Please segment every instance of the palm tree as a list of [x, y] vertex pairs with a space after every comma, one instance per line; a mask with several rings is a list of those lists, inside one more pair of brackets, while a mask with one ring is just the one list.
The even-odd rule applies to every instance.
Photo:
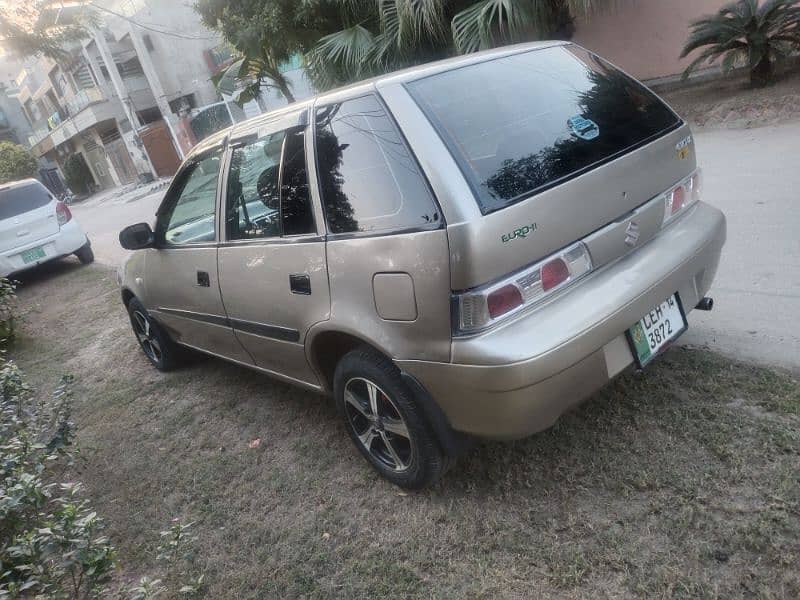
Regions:
[[573, 16], [585, 16], [630, 0], [328, 0], [324, 2], [288, 0], [195, 0], [195, 7], [206, 25], [219, 31], [244, 59], [231, 69], [226, 81], [232, 76], [240, 81], [237, 89], [246, 89], [245, 98], [265, 86], [278, 88], [291, 101], [291, 92], [274, 67], [271, 72], [260, 67], [285, 63], [294, 55], [302, 55], [308, 73], [319, 90], [395, 69], [444, 57], [524, 40], [570, 36]]
[[704, 17], [691, 24], [692, 31], [681, 54], [682, 59], [695, 50], [704, 48], [684, 71], [684, 78], [702, 64], [711, 64], [720, 59], [723, 71], [728, 72], [739, 63], [749, 65], [751, 83], [755, 86], [764, 86], [772, 80], [774, 60], [787, 55], [792, 48], [800, 46], [800, 8], [798, 0], [767, 0], [761, 4], [758, 0], [738, 0], [724, 6], [715, 14]]
[[616, 6], [621, 0], [338, 0], [344, 27], [321, 38], [306, 55], [309, 71], [318, 87], [324, 88], [394, 69], [454, 54], [461, 54], [520, 41], [569, 35], [573, 17], [586, 16], [603, 9]]

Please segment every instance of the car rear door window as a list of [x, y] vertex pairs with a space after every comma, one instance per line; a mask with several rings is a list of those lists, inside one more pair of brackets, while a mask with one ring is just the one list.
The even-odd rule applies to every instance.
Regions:
[[228, 240], [243, 240], [307, 234], [315, 231], [309, 192], [304, 146], [305, 133], [300, 129], [294, 128], [269, 134], [233, 150], [227, 184], [226, 199], [226, 228]]
[[28, 184], [18, 185], [11, 187], [5, 187], [0, 186], [0, 219], [7, 219], [45, 206], [53, 200], [52, 196], [44, 186], [38, 182], [32, 182]]
[[157, 237], [162, 241], [172, 245], [179, 245], [211, 242], [215, 240], [215, 216], [217, 185], [221, 162], [222, 148], [217, 148], [189, 162], [178, 174], [158, 218]]
[[441, 223], [439, 212], [416, 162], [395, 124], [375, 95], [371, 94], [318, 108], [316, 112], [316, 152], [321, 191], [329, 231], [333, 234], [361, 232], [376, 233], [409, 229], [438, 227]]
[[615, 158], [679, 126], [681, 121], [660, 99], [642, 85], [593, 54], [573, 45], [539, 49], [494, 59], [423, 78], [407, 84], [407, 88], [433, 124], [462, 168], [484, 214], [503, 208]]

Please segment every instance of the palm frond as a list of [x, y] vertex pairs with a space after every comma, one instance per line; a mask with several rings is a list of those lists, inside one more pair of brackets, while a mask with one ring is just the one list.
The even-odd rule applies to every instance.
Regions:
[[456, 14], [453, 19], [451, 25], [455, 47], [460, 53], [468, 53], [489, 47], [493, 44], [495, 32], [502, 40], [514, 39], [526, 26], [541, 27], [542, 10], [544, 3], [533, 3], [522, 0], [481, 0]]

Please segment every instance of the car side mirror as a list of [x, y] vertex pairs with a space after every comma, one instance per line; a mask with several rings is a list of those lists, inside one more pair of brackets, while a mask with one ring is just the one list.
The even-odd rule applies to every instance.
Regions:
[[119, 237], [120, 244], [124, 249], [131, 250], [135, 250], [153, 247], [155, 243], [155, 236], [149, 224], [145, 223], [139, 223], [127, 227], [120, 232]]

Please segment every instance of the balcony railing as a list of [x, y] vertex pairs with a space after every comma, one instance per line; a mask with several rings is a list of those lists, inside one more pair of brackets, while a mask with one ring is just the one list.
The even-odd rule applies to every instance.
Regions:
[[33, 146], [39, 143], [48, 136], [51, 132], [59, 127], [69, 119], [74, 117], [84, 109], [93, 104], [107, 100], [99, 88], [94, 87], [82, 90], [72, 98], [62, 102], [62, 110], [55, 112], [47, 117], [32, 124], [33, 135], [29, 136], [29, 143]]

